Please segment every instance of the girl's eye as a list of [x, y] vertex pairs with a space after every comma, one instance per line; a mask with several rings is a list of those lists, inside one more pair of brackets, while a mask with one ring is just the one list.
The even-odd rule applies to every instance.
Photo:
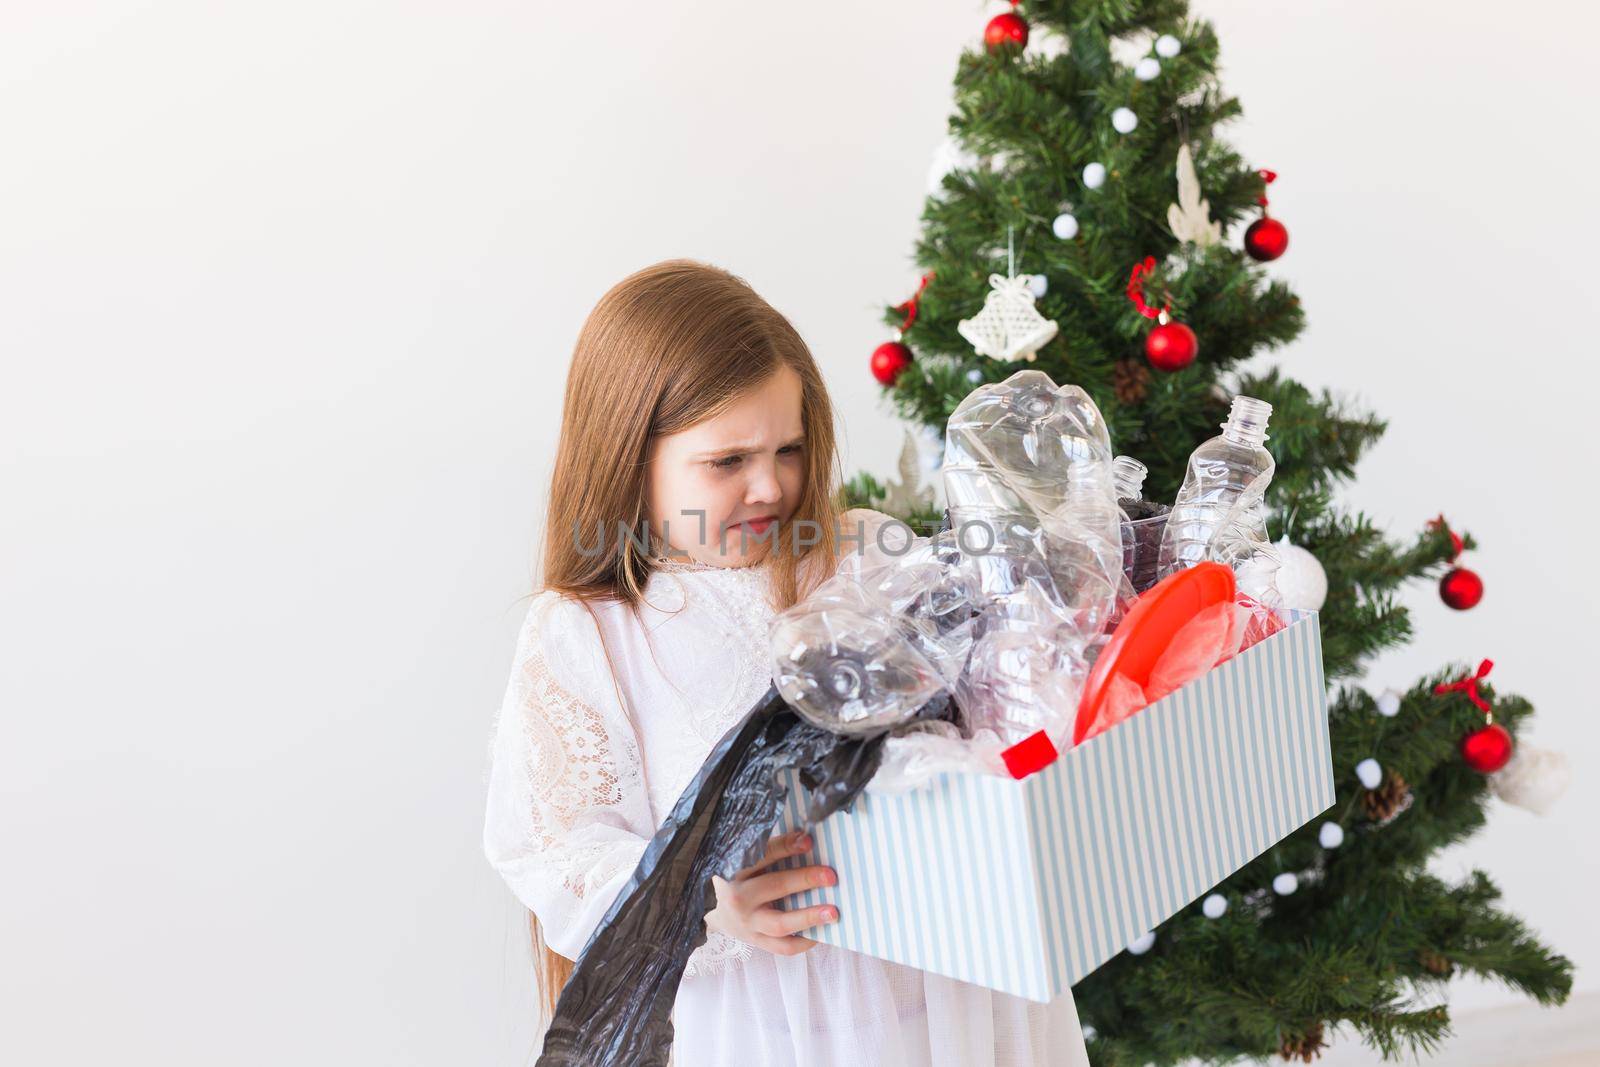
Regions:
[[[739, 465], [744, 457], [740, 455], [734, 455], [710, 461], [712, 468], [722, 470], [729, 470]], [[778, 451], [780, 455], [798, 453], [803, 448], [801, 444], [782, 446]]]

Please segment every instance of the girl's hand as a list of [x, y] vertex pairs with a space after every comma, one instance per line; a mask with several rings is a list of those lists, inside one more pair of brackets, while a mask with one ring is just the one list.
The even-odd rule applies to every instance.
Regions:
[[736, 873], [731, 882], [713, 874], [713, 882], [718, 905], [704, 916], [708, 929], [716, 930], [778, 955], [799, 955], [819, 943], [795, 932], [838, 919], [834, 905], [821, 905], [795, 910], [784, 910], [773, 905], [785, 897], [819, 886], [836, 884], [837, 876], [833, 869], [816, 864], [761, 874], [764, 869], [785, 858], [806, 852], [813, 845], [808, 833], [798, 832], [770, 837], [764, 857], [758, 863]]

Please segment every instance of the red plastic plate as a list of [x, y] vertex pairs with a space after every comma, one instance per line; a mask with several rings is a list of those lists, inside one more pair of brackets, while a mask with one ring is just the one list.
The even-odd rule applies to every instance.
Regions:
[[1084, 688], [1075, 723], [1073, 744], [1081, 743], [1098, 716], [1107, 685], [1113, 674], [1121, 674], [1143, 687], [1148, 684], [1152, 670], [1179, 630], [1200, 611], [1214, 604], [1233, 601], [1237, 592], [1233, 570], [1222, 564], [1206, 560], [1168, 576], [1139, 597], [1096, 660]]

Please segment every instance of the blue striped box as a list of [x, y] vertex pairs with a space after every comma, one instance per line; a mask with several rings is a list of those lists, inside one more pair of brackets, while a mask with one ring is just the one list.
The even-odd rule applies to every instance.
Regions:
[[[1051, 999], [1335, 802], [1318, 614], [1292, 610], [1287, 627], [1020, 781], [986, 774], [944, 773], [921, 789], [901, 794], [862, 793], [854, 807], [813, 827], [813, 852], [778, 866], [824, 863], [839, 871], [839, 884], [785, 898], [789, 908], [836, 902], [840, 920], [804, 931], [810, 938], [1042, 1002]], [[788, 771], [789, 798], [778, 832], [798, 825], [803, 784]]]

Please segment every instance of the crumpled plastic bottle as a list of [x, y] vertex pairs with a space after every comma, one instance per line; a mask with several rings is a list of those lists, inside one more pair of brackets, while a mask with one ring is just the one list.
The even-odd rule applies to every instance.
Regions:
[[776, 615], [768, 631], [776, 687], [788, 703], [812, 724], [845, 736], [871, 735], [908, 722], [920, 707], [955, 684], [965, 666], [972, 642], [973, 604], [969, 582], [951, 532], [928, 538], [906, 537], [901, 551], [888, 552], [876, 545], [846, 556], [835, 573], [800, 603]]
[[1283, 607], [1283, 598], [1277, 584], [1277, 575], [1282, 563], [1281, 553], [1271, 541], [1266, 527], [1265, 492], [1270, 476], [1265, 478], [1257, 477], [1228, 511], [1207, 545], [1205, 558], [1226, 565], [1234, 570], [1238, 590], [1266, 608], [1275, 610]]
[[957, 694], [972, 732], [991, 728], [1012, 744], [1042, 729], [1055, 741], [1063, 741], [1086, 669], [1088, 650], [1133, 593], [1123, 569], [1121, 526], [1109, 434], [1096, 404], [1076, 385], [1057, 386], [1044, 372], [1024, 369], [1001, 382], [981, 386], [962, 401], [948, 420], [942, 475], [951, 523], [974, 586], [980, 612], [972, 652]]

